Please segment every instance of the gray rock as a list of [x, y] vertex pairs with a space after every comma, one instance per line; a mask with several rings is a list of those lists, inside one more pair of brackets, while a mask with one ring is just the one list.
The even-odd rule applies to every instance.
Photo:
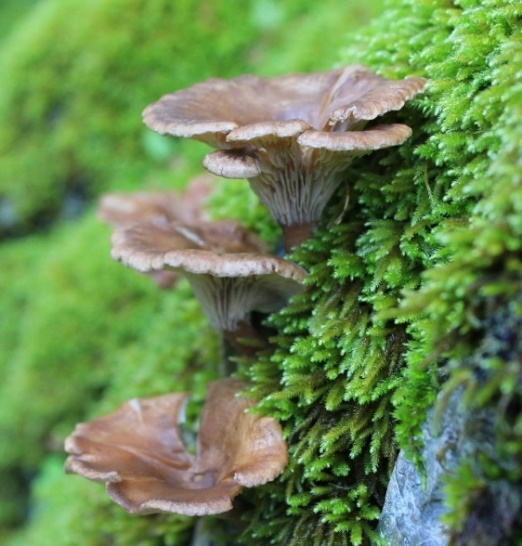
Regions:
[[19, 221], [19, 217], [15, 207], [14, 206], [11, 201], [4, 197], [0, 197], [0, 229], [12, 229]]
[[454, 472], [463, 460], [478, 466], [477, 455], [499, 462], [494, 443], [494, 430], [493, 415], [491, 411], [471, 411], [462, 407], [460, 403], [462, 391], [456, 389], [445, 403], [443, 411], [438, 415], [434, 409], [429, 412], [427, 421], [423, 428], [425, 475], [424, 481], [411, 461], [401, 451], [391, 477], [378, 529], [387, 546], [493, 546], [504, 544], [503, 540], [509, 535], [515, 516], [521, 506], [521, 489], [507, 480], [488, 481], [478, 497], [473, 499], [473, 507], [463, 529], [457, 535], [439, 520], [447, 511], [444, 501], [444, 491], [445, 479]]

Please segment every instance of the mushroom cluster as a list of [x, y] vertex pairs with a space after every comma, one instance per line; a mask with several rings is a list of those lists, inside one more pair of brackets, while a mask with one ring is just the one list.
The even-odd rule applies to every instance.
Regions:
[[[144, 110], [145, 123], [159, 133], [197, 139], [219, 149], [206, 155], [204, 165], [211, 173], [230, 178], [245, 178], [282, 227], [287, 251], [310, 236], [352, 159], [378, 149], [401, 144], [412, 134], [408, 126], [396, 123], [372, 124], [372, 120], [390, 111], [399, 109], [425, 87], [422, 79], [387, 80], [357, 65], [327, 72], [264, 78], [248, 75], [228, 80], [212, 79], [166, 96]], [[233, 498], [244, 488], [262, 484], [278, 477], [287, 464], [287, 452], [281, 429], [275, 420], [245, 412], [254, 403], [236, 395], [248, 385], [234, 379], [226, 378], [211, 385], [202, 415], [195, 456], [189, 453], [182, 440], [178, 424], [187, 393], [174, 393], [128, 402], [112, 414], [78, 426], [66, 441], [66, 471], [105, 483], [110, 497], [129, 512], [140, 514], [161, 511], [192, 515], [215, 514], [231, 510]], [[188, 280], [211, 325], [222, 333], [236, 351], [252, 356], [269, 342], [252, 321], [252, 312], [270, 313], [284, 306], [290, 297], [301, 292], [307, 272], [297, 264], [268, 253], [265, 245], [256, 235], [232, 220], [210, 221], [202, 205], [211, 190], [207, 179], [191, 183], [184, 194], [169, 193], [109, 194], [100, 203], [98, 215], [115, 229], [112, 238], [112, 257], [137, 271], [153, 276], [160, 286], [171, 286], [180, 274]]]
[[341, 69], [311, 74], [298, 74], [269, 78], [246, 75], [228, 80], [214, 78], [165, 96], [145, 109], [143, 116], [145, 124], [158, 133], [196, 139], [219, 149], [206, 155], [202, 164], [211, 172], [225, 178], [248, 179], [252, 189], [281, 226], [287, 251], [306, 239], [317, 224], [327, 203], [343, 179], [343, 173], [355, 158], [379, 149], [402, 144], [412, 133], [408, 126], [396, 123], [367, 126], [369, 122], [390, 111], [398, 110], [425, 88], [425, 80], [421, 78], [407, 78], [399, 81], [384, 79], [359, 64]]
[[[233, 498], [245, 487], [260, 485], [277, 478], [287, 465], [287, 451], [280, 425], [273, 419], [246, 413], [254, 402], [236, 395], [248, 386], [243, 382], [228, 378], [211, 384], [201, 417], [196, 456], [191, 455], [183, 443], [178, 424], [188, 393], [173, 393], [127, 402], [114, 413], [87, 423], [80, 423], [64, 444], [68, 454], [65, 470], [105, 484], [110, 497], [127, 511], [140, 514], [167, 512], [189, 515], [219, 514], [231, 510]], [[211, 325], [220, 331], [237, 351], [251, 355], [268, 341], [253, 325], [250, 316], [253, 311], [269, 313], [285, 305], [289, 297], [303, 290], [302, 282], [307, 275], [303, 267], [267, 253], [265, 244], [253, 233], [233, 220], [210, 221], [202, 206], [210, 190], [207, 180], [190, 182], [183, 195], [170, 192], [122, 194], [108, 194], [101, 199], [98, 216], [112, 225], [112, 256], [138, 271], [171, 282], [180, 275], [187, 278]]]

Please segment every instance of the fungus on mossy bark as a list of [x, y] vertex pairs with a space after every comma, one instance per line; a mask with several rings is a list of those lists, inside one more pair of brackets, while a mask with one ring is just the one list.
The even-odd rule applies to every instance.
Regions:
[[253, 487], [274, 480], [286, 467], [288, 456], [280, 425], [271, 417], [262, 417], [245, 411], [254, 404], [251, 400], [236, 396], [247, 384], [233, 379], [224, 379], [210, 384], [208, 396], [202, 413], [196, 455], [189, 454], [183, 442], [178, 427], [180, 415], [188, 397], [188, 393], [174, 393], [143, 399], [132, 399], [111, 414], [86, 423], [78, 424], [74, 432], [66, 439], [65, 448], [70, 455], [66, 462], [66, 471], [106, 484], [109, 496], [127, 511], [138, 514], [165, 512], [187, 515], [200, 515], [224, 513], [232, 509], [232, 499], [245, 487]]
[[227, 221], [203, 223], [193, 226], [162, 221], [144, 223], [116, 231], [112, 239], [113, 247], [112, 256], [138, 271], [145, 272], [170, 270], [183, 274], [189, 281], [212, 326], [221, 331], [234, 346], [244, 352], [251, 352], [251, 346], [241, 341], [248, 338], [264, 343], [264, 337], [251, 325], [250, 316], [253, 311], [268, 313], [276, 310], [285, 305], [289, 297], [302, 291], [302, 282], [307, 275], [305, 270], [292, 262], [264, 253], [264, 246], [254, 234], [243, 228], [237, 222]]
[[378, 125], [365, 129], [367, 122], [393, 110], [398, 110], [424, 88], [425, 80], [421, 78], [409, 78], [397, 81], [388, 80], [359, 65], [352, 65], [342, 69], [310, 74], [298, 74], [269, 78], [246, 75], [228, 80], [214, 78], [165, 96], [145, 109], [144, 120], [149, 127], [159, 133], [199, 140], [220, 149], [205, 156], [204, 166], [213, 173], [227, 178], [247, 178], [253, 190], [282, 227], [287, 250], [305, 240], [318, 222], [325, 206], [342, 180], [342, 174], [353, 159], [378, 149], [402, 144], [411, 134], [411, 128], [401, 124]]

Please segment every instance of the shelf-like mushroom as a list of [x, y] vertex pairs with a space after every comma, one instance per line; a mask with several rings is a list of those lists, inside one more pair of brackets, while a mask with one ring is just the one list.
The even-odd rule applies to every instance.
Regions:
[[[97, 214], [99, 218], [115, 229], [128, 227], [141, 222], [160, 219], [190, 223], [195, 223], [210, 220], [204, 206], [204, 205], [212, 190], [211, 182], [215, 175], [207, 173], [190, 180], [183, 192], [166, 191], [120, 192], [113, 192], [104, 194], [98, 203]], [[171, 288], [180, 277], [173, 271], [154, 271], [149, 274], [160, 288], [167, 289]]]
[[219, 149], [205, 156], [204, 165], [211, 173], [230, 178], [247, 178], [253, 190], [282, 227], [287, 249], [308, 237], [320, 218], [325, 206], [341, 182], [344, 171], [355, 158], [379, 149], [402, 144], [411, 134], [411, 128], [401, 124], [378, 125], [367, 129], [366, 123], [392, 110], [398, 110], [425, 88], [425, 80], [421, 78], [407, 78], [399, 81], [384, 79], [359, 64], [337, 70], [308, 74], [295, 74], [271, 78], [264, 78], [248, 75], [226, 80], [214, 78], [165, 96], [145, 109], [144, 122], [157, 133], [197, 139]]
[[138, 514], [165, 512], [192, 516], [223, 513], [232, 509], [232, 499], [245, 487], [253, 487], [274, 480], [284, 469], [287, 463], [287, 451], [280, 426], [274, 419], [245, 412], [254, 403], [250, 400], [236, 395], [247, 386], [238, 380], [226, 379], [210, 383], [208, 396], [201, 416], [196, 455], [190, 454], [184, 445], [178, 427], [179, 417], [188, 395], [184, 393], [175, 393], [149, 398], [131, 400], [111, 414], [86, 423], [78, 424], [64, 444], [69, 456], [66, 462], [66, 471], [106, 484], [109, 496], [127, 511]]
[[235, 222], [229, 221], [202, 223], [195, 226], [156, 220], [115, 231], [112, 240], [113, 245], [112, 256], [140, 272], [173, 271], [183, 274], [189, 281], [212, 326], [222, 332], [232, 345], [244, 352], [251, 352], [249, 344], [245, 344], [244, 339], [263, 339], [251, 323], [250, 316], [253, 311], [266, 313], [274, 311], [285, 305], [290, 296], [303, 291], [302, 282], [307, 275], [304, 269], [289, 261], [265, 253], [263, 245], [256, 236]]

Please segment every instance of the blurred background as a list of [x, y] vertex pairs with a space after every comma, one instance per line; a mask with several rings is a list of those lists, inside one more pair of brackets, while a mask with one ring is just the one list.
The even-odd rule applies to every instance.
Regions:
[[[336, 65], [354, 33], [382, 9], [382, 0], [244, 0], [236, 3], [216, 0], [1, 0], [0, 5], [0, 418], [0, 543], [5, 545], [186, 544], [192, 522], [182, 518], [156, 516], [152, 527], [149, 518], [132, 518], [106, 500], [103, 487], [63, 474], [63, 441], [77, 422], [112, 410], [128, 398], [189, 389], [202, 399], [206, 382], [213, 377], [219, 344], [184, 283], [168, 293], [110, 259], [109, 228], [95, 218], [96, 199], [105, 191], [167, 188], [182, 189], [190, 178], [199, 174], [205, 145], [161, 137], [143, 127], [140, 116], [144, 107], [164, 94], [214, 76], [229, 77], [245, 73], [272, 75], [298, 71], [328, 70]], [[234, 215], [253, 226], [264, 215], [245, 185], [230, 181], [220, 185], [212, 205], [215, 216]]]

